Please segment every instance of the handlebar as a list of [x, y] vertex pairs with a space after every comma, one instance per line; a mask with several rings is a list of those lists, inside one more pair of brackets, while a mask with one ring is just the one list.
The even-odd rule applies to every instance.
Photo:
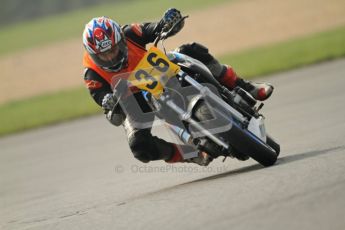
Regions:
[[172, 32], [176, 27], [178, 25], [182, 22], [187, 18], [190, 16], [187, 15], [185, 16], [184, 16], [180, 19], [173, 25], [169, 31], [165, 32], [166, 31], [161, 31], [158, 35], [154, 42], [154, 47], [157, 47], [158, 42], [162, 40], [164, 40], [170, 36]]

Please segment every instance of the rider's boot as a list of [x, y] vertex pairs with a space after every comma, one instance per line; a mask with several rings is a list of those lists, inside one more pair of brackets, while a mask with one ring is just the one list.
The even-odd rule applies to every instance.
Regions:
[[196, 157], [184, 160], [184, 162], [190, 163], [194, 163], [199, 165], [202, 166], [208, 166], [209, 164], [209, 163], [214, 159], [205, 152], [199, 151], [198, 154], [198, 156]]
[[274, 88], [271, 84], [267, 83], [257, 83], [242, 79], [236, 73], [233, 68], [229, 66], [225, 66], [225, 69], [219, 80], [221, 83], [230, 89], [232, 89], [238, 86], [242, 88], [251, 94], [256, 100], [263, 101], [267, 99], [271, 96], [272, 93]]
[[197, 164], [201, 166], [206, 166], [214, 159], [207, 154], [207, 153], [198, 151], [198, 156], [193, 158], [187, 159], [183, 159], [182, 155], [178, 147], [176, 146], [174, 146], [175, 150], [174, 154], [172, 155], [171, 159], [165, 161], [168, 163], [180, 163], [184, 162], [189, 163], [193, 163]]

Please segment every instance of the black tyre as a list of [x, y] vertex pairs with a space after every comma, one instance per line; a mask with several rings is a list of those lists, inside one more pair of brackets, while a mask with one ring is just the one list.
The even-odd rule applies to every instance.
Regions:
[[227, 132], [228, 138], [232, 146], [239, 150], [244, 154], [252, 158], [264, 166], [270, 166], [274, 164], [277, 160], [277, 155], [274, 149], [249, 132], [248, 130], [242, 128], [234, 122], [231, 130]]
[[[224, 138], [228, 140], [230, 145], [242, 153], [252, 158], [264, 166], [270, 166], [274, 164], [277, 160], [278, 153], [276, 155], [275, 149], [267, 144], [251, 133], [247, 130], [242, 128], [239, 124], [229, 119], [229, 122], [232, 122], [232, 128], [225, 133], [219, 134]], [[204, 101], [200, 101], [194, 108], [194, 117], [200, 121], [210, 120], [214, 117]], [[221, 117], [220, 115], [216, 117]]]
[[266, 142], [269, 146], [275, 150], [277, 156], [279, 156], [280, 152], [280, 145], [269, 135], [267, 135], [267, 139]]

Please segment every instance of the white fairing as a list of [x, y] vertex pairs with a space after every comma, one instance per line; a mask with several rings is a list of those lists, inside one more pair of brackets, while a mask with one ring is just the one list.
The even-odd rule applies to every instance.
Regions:
[[264, 117], [260, 116], [259, 118], [254, 118], [253, 116], [249, 123], [248, 128], [249, 131], [266, 143], [266, 132], [264, 122]]

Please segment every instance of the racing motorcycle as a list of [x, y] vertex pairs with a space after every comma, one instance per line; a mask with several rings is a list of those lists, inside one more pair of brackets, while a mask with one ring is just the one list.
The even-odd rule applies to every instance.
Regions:
[[[264, 123], [265, 117], [260, 113], [263, 103], [259, 103], [247, 92], [241, 88], [237, 87], [231, 90], [220, 84], [213, 76], [209, 69], [201, 62], [186, 55], [174, 51], [166, 52], [163, 42], [169, 37], [176, 26], [189, 16], [181, 18], [169, 31], [163, 31], [158, 34], [154, 44], [131, 73], [126, 73], [126, 81], [122, 80], [113, 85], [114, 89], [114, 95], [121, 100], [126, 89], [133, 88], [138, 88], [156, 116], [168, 123], [170, 128], [186, 145], [190, 145], [214, 158], [222, 156], [235, 158], [242, 160], [253, 159], [264, 166], [270, 166], [275, 163], [280, 152], [280, 145], [266, 132]], [[160, 41], [164, 50], [157, 48]], [[185, 153], [184, 159], [193, 157]], [[141, 124], [146, 123], [142, 120]]]

